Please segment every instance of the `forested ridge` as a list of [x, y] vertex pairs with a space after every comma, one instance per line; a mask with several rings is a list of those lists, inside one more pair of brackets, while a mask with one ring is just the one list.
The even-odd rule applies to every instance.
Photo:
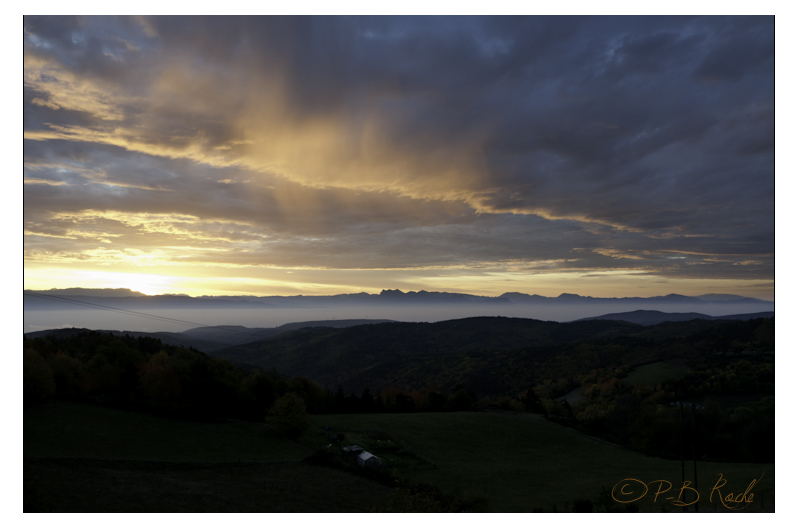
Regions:
[[[229, 417], [260, 421], [283, 395], [296, 393], [309, 413], [410, 412], [490, 409], [540, 413], [557, 422], [649, 454], [674, 458], [678, 451], [671, 434], [663, 434], [679, 424], [677, 401], [688, 401], [701, 405], [696, 431], [706, 444], [700, 456], [739, 461], [773, 461], [775, 427], [773, 318], [744, 321], [694, 321], [662, 324], [648, 327], [618, 321], [587, 321], [568, 324], [505, 318], [475, 318], [433, 324], [387, 323], [339, 329], [321, 328], [296, 330], [268, 340], [220, 351], [226, 358], [213, 357], [193, 349], [169, 345], [148, 337], [117, 336], [92, 331], [25, 339], [25, 405], [55, 397], [202, 420], [217, 420]], [[684, 370], [680, 376], [630, 384], [637, 367], [668, 362]]]
[[289, 375], [301, 375], [327, 386], [341, 385], [347, 392], [358, 392], [366, 387], [376, 390], [391, 386], [404, 390], [419, 390], [435, 387], [447, 390], [461, 383], [483, 396], [504, 394], [537, 385], [546, 381], [583, 375], [593, 369], [614, 366], [635, 366], [665, 359], [702, 357], [738, 353], [746, 350], [773, 351], [773, 318], [744, 321], [709, 321], [669, 322], [647, 327], [628, 322], [599, 320], [562, 323], [499, 317], [480, 317], [434, 323], [387, 323], [342, 329], [310, 328], [214, 352], [213, 356], [276, 370]]

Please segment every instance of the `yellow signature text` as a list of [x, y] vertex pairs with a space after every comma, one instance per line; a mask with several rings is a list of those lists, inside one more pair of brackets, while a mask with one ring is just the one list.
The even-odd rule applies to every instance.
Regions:
[[[674, 489], [670, 481], [664, 480], [654, 480], [647, 483], [635, 478], [625, 478], [616, 484], [612, 490], [612, 498], [618, 503], [630, 503], [641, 499], [650, 493], [655, 503], [663, 494], [662, 503], [669, 500], [674, 506], [681, 507], [690, 506], [699, 501], [700, 497], [698, 490], [691, 486], [692, 481], [684, 481], [678, 489]], [[720, 472], [716, 482], [710, 491], [709, 501], [712, 502], [716, 494], [721, 504], [728, 509], [738, 511], [744, 509], [754, 500], [753, 487], [761, 480], [763, 475], [751, 482], [743, 493], [725, 492], [721, 489], [728, 483]], [[692, 498], [692, 502], [687, 502], [688, 497]], [[688, 490], [692, 495], [688, 494]]]

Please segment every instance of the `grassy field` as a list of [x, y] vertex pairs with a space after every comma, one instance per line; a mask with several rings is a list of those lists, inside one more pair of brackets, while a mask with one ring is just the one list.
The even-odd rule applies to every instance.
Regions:
[[334, 469], [313, 466], [299, 462], [197, 463], [83, 459], [28, 459], [24, 466], [26, 512], [322, 512], [365, 512], [384, 508], [393, 489]]
[[[407, 481], [432, 484], [447, 493], [482, 498], [490, 511], [509, 512], [567, 510], [579, 497], [595, 501], [602, 488], [610, 488], [626, 477], [648, 482], [663, 478], [678, 487], [681, 480], [680, 463], [644, 456], [582, 435], [529, 414], [439, 413], [311, 416], [311, 428], [296, 442], [279, 437], [265, 425], [236, 422], [214, 424], [174, 421], [137, 413], [62, 402], [56, 402], [24, 410], [25, 510], [70, 511], [369, 511], [383, 509], [394, 489], [338, 469], [309, 465], [301, 460], [329, 442], [324, 425], [345, 436], [341, 445], [358, 444], [384, 459], [392, 476]], [[765, 477], [754, 487], [755, 501], [748, 511], [773, 511], [774, 464], [700, 463], [699, 470], [700, 510], [712, 512], [714, 504], [709, 502], [709, 491], [721, 472], [727, 481], [724, 492], [742, 493], [753, 478]], [[637, 503], [642, 511], [676, 510], [662, 494], [655, 504], [652, 491]], [[687, 465], [687, 480], [692, 480], [692, 463]]]
[[[531, 511], [535, 508], [551, 511], [556, 507], [560, 512], [576, 499], [585, 498], [595, 501], [602, 488], [611, 488], [622, 479], [635, 478], [647, 483], [659, 479], [668, 480], [677, 489], [681, 482], [681, 463], [641, 455], [583, 435], [528, 414], [452, 413], [424, 413], [418, 414], [345, 415], [315, 416], [313, 421], [317, 428], [326, 425], [345, 432], [345, 443], [351, 440], [379, 455], [380, 445], [369, 444], [367, 431], [381, 438], [390, 437], [401, 442], [430, 464], [396, 469], [402, 476], [434, 485], [447, 492], [485, 497], [492, 511], [506, 512]], [[714, 505], [709, 500], [709, 493], [720, 472], [727, 481], [724, 491], [744, 492], [751, 480], [764, 476], [754, 489], [757, 504], [748, 508], [773, 510], [774, 464], [701, 463], [697, 464], [701, 511], [713, 511]], [[664, 493], [654, 503], [653, 492], [637, 502], [642, 511], [677, 510], [663, 498], [673, 495]], [[692, 461], [686, 467], [686, 479], [692, 481]], [[309, 431], [301, 440], [313, 442], [313, 433]]]
[[684, 377], [688, 369], [684, 361], [678, 360], [661, 361], [641, 366], [630, 372], [624, 381], [628, 384], [633, 386], [642, 383], [654, 388], [661, 382], [668, 380], [677, 380]]
[[25, 457], [116, 459], [185, 462], [227, 462], [250, 461], [275, 462], [300, 460], [311, 452], [307, 447], [279, 437], [263, 423], [242, 422], [224, 423], [202, 423], [167, 419], [147, 414], [65, 402], [54, 402], [25, 410], [24, 445]]
[[139, 413], [64, 402], [55, 402], [24, 410], [24, 479], [25, 511], [82, 512], [331, 512], [370, 511], [384, 506], [391, 488], [333, 469], [309, 465], [301, 461], [313, 451], [306, 446], [280, 437], [264, 424], [243, 422], [203, 423], [172, 420]]

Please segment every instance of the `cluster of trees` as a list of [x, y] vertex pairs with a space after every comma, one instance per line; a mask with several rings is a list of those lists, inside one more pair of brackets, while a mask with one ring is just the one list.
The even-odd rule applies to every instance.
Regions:
[[[115, 336], [99, 332], [85, 332], [64, 338], [49, 336], [24, 340], [24, 401], [28, 406], [54, 397], [150, 411], [161, 414], [207, 420], [224, 417], [262, 421], [268, 409], [272, 418], [290, 411], [295, 413], [300, 400], [302, 409], [298, 414], [403, 412], [472, 410], [477, 402], [476, 394], [459, 386], [449, 393], [438, 390], [408, 392], [388, 387], [376, 396], [367, 388], [358, 396], [353, 393], [346, 395], [341, 387], [334, 392], [300, 376], [289, 378], [272, 371], [265, 371], [211, 357], [192, 349], [162, 344], [159, 340], [146, 337]], [[278, 419], [273, 422], [290, 435], [295, 430], [283, 427]]]
[[339, 386], [331, 404], [330, 412], [337, 413], [378, 413], [387, 412], [391, 413], [467, 411], [474, 410], [478, 403], [478, 399], [474, 392], [465, 388], [462, 384], [458, 384], [450, 391], [444, 391], [437, 387], [423, 390], [407, 391], [392, 387], [384, 388], [378, 396], [373, 396], [367, 387], [359, 397], [352, 393], [348, 396], [345, 395], [343, 388]]
[[[749, 462], [772, 462], [775, 458], [775, 404], [774, 393], [774, 356], [760, 355], [744, 359], [714, 354], [716, 359], [711, 360], [706, 357], [693, 357], [693, 365], [683, 379], [659, 382], [654, 388], [642, 383], [634, 385], [624, 382], [630, 370], [628, 366], [597, 369], [584, 376], [577, 376], [570, 381], [581, 384], [583, 400], [573, 405], [557, 404], [544, 384], [535, 388], [542, 395], [547, 418], [648, 454], [671, 458], [680, 457], [679, 430], [694, 441], [700, 458]], [[686, 406], [680, 411], [677, 401], [700, 404], [693, 421], [692, 407]]]
[[[363, 343], [357, 327], [347, 329], [348, 333], [304, 341], [294, 335], [289, 346], [275, 342], [270, 345], [269, 352], [282, 357], [312, 344], [318, 355], [306, 354], [307, 366], [295, 365], [290, 368], [313, 379], [324, 368], [327, 378], [336, 379], [332, 386], [342, 383], [345, 388], [359, 392], [364, 387], [396, 387], [410, 393], [435, 387], [452, 392], [458, 383], [475, 393], [480, 399], [501, 397], [518, 394], [530, 387], [547, 387], [539, 396], [556, 399], [581, 385], [577, 378], [596, 369], [629, 367], [662, 360], [703, 358], [710, 363], [729, 357], [749, 357], [740, 355], [747, 350], [773, 351], [773, 319], [758, 319], [749, 321], [713, 321], [701, 320], [657, 325], [653, 327], [637, 327], [635, 334], [615, 335], [612, 322], [594, 321], [608, 325], [608, 335], [599, 334], [582, 341], [560, 342], [541, 341], [518, 349], [469, 349], [440, 353], [420, 348], [412, 355], [394, 356], [384, 350], [378, 341]], [[339, 354], [334, 361], [322, 361], [325, 346]], [[565, 329], [579, 330], [579, 327], [563, 325]], [[347, 341], [338, 341], [346, 336], [350, 336]]]
[[730, 394], [775, 393], [775, 369], [774, 356], [762, 355], [740, 359], [734, 356], [719, 358], [712, 361], [705, 359], [693, 365], [686, 377], [678, 382], [678, 390], [690, 397], [701, 397], [709, 395]]
[[227, 417], [262, 420], [266, 410], [282, 395], [291, 392], [325, 392], [302, 379], [289, 379], [278, 374], [234, 365], [227, 361], [213, 358], [195, 350], [162, 344], [159, 340], [146, 337], [116, 337], [102, 332], [85, 332], [60, 339], [50, 336], [24, 340], [24, 401], [27, 406], [53, 397], [149, 411], [161, 414], [206, 420]]

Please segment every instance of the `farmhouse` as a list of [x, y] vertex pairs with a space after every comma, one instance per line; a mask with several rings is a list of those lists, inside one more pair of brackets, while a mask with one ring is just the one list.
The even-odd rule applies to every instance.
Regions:
[[368, 452], [364, 451], [358, 455], [357, 460], [359, 466], [366, 467], [378, 467], [382, 466], [382, 462], [380, 458]]
[[366, 451], [358, 445], [352, 445], [343, 448], [343, 453], [346, 458], [356, 463], [362, 467], [378, 467], [382, 466], [382, 460], [373, 454]]

